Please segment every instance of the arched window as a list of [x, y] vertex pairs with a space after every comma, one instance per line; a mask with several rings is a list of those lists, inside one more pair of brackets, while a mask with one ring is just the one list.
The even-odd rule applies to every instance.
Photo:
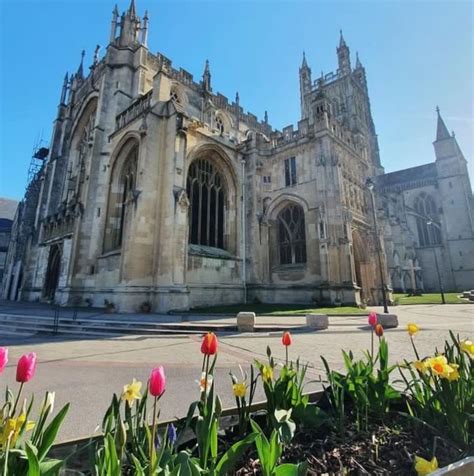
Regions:
[[222, 135], [224, 134], [225, 128], [224, 122], [221, 116], [219, 114], [216, 118], [216, 128], [221, 136]]
[[125, 230], [129, 216], [129, 211], [130, 205], [134, 199], [134, 195], [136, 188], [136, 179], [138, 156], [138, 146], [133, 140], [124, 146], [116, 161], [112, 174], [110, 186], [108, 209], [104, 246], [104, 251], [112, 251], [121, 247]]
[[197, 159], [190, 164], [187, 179], [187, 193], [190, 201], [189, 214], [189, 243], [225, 249], [224, 229], [226, 198], [227, 192], [224, 177], [219, 169], [211, 161], [204, 159]]
[[278, 223], [278, 237], [279, 259], [281, 265], [290, 264], [306, 263], [306, 249], [304, 212], [301, 206], [294, 204], [290, 204], [283, 209], [279, 214], [277, 219]]
[[437, 218], [438, 214], [434, 200], [430, 195], [422, 194], [416, 198], [414, 208], [415, 208], [416, 216], [417, 228], [420, 246], [429, 246], [439, 244], [441, 243], [441, 234]]

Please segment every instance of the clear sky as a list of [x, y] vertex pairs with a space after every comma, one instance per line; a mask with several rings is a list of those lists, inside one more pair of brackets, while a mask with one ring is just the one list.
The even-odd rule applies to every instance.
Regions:
[[[387, 172], [434, 161], [433, 143], [436, 126], [435, 106], [439, 106], [449, 130], [453, 130], [469, 164], [472, 180], [473, 174], [473, 2], [404, 0], [392, 1], [280, 1], [276, 0], [232, 1], [136, 0], [139, 16], [148, 8], [150, 20], [149, 47], [152, 52], [160, 51], [171, 59], [175, 67], [182, 67], [200, 79], [206, 58], [210, 60], [213, 89], [233, 99], [239, 90], [241, 105], [261, 118], [268, 109], [270, 124], [279, 129], [299, 121], [299, 95], [298, 70], [304, 49], [315, 80], [322, 70], [326, 73], [337, 69], [336, 46], [342, 29], [354, 63], [356, 50], [366, 68], [372, 110], [379, 139], [382, 162]], [[23, 196], [32, 149], [39, 136], [49, 142], [64, 73], [77, 70], [81, 49], [87, 49], [86, 62], [89, 67], [96, 44], [101, 44], [103, 55], [107, 44], [114, 0], [0, 0], [1, 59], [0, 84], [0, 196], [19, 199]], [[120, 11], [128, 8], [129, 0], [118, 0]]]

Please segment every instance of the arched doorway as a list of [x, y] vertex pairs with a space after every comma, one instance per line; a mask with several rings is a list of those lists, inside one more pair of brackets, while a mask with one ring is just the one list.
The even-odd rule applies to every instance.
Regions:
[[370, 263], [369, 262], [366, 246], [357, 230], [353, 230], [352, 235], [353, 258], [354, 262], [354, 274], [355, 282], [360, 289], [360, 297], [367, 302], [370, 298], [370, 287], [367, 278], [367, 267]]
[[44, 286], [43, 297], [48, 300], [53, 300], [55, 295], [59, 280], [61, 259], [62, 252], [61, 245], [57, 244], [51, 246], [48, 261], [48, 263]]

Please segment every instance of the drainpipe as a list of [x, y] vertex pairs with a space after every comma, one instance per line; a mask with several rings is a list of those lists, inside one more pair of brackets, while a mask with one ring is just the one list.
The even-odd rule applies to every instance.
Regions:
[[244, 304], [248, 303], [247, 302], [247, 295], [246, 272], [246, 207], [245, 184], [245, 168], [246, 162], [243, 158], [241, 161], [241, 245], [242, 267], [242, 282], [244, 294]]

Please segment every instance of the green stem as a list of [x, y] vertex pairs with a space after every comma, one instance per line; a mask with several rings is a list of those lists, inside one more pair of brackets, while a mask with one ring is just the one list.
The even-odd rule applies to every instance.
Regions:
[[374, 330], [372, 327], [371, 334], [371, 357], [373, 360], [374, 350]]
[[155, 395], [154, 402], [153, 410], [152, 431], [152, 437], [150, 443], [150, 461], [149, 472], [150, 476], [154, 475], [153, 474], [153, 469], [155, 445], [156, 429], [156, 412], [157, 402], [157, 398]]
[[286, 365], [288, 368], [288, 346], [285, 346], [286, 352]]
[[5, 454], [4, 465], [3, 476], [8, 476], [8, 462], [9, 452], [11, 440], [13, 434], [13, 430], [8, 436], [6, 450]]
[[24, 383], [25, 382], [21, 382], [20, 385], [20, 387], [17, 395], [11, 416], [14, 417], [19, 400], [23, 389]]
[[415, 355], [418, 361], [420, 360], [419, 355], [413, 340], [412, 336], [410, 334], [410, 338], [412, 346], [414, 350]]
[[206, 354], [205, 361], [205, 370], [204, 389], [204, 411], [206, 411], [207, 402], [208, 386], [208, 382], [209, 364], [209, 360], [210, 356]]

